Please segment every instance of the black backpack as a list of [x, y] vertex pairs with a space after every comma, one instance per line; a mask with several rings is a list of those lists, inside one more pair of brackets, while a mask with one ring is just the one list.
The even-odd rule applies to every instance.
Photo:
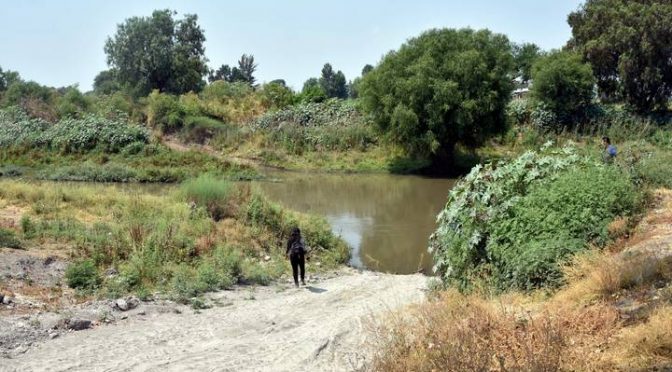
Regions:
[[305, 252], [305, 248], [302, 239], [298, 239], [293, 242], [292, 243], [290, 249], [290, 254], [293, 255], [297, 255], [304, 254]]

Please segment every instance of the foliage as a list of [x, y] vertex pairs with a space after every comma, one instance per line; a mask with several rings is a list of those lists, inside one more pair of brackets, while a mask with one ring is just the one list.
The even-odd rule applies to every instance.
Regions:
[[319, 83], [322, 89], [328, 98], [340, 98], [344, 99], [347, 98], [346, 79], [343, 73], [339, 70], [338, 72], [334, 72], [333, 67], [328, 62], [322, 67], [321, 76], [319, 80]]
[[182, 129], [184, 120], [186, 113], [179, 102], [178, 97], [160, 92], [155, 89], [147, 98], [147, 121], [150, 126], [160, 129], [163, 133], [170, 133]]
[[93, 89], [96, 94], [107, 95], [112, 94], [121, 90], [121, 85], [119, 84], [119, 80], [117, 76], [117, 72], [113, 69], [109, 69], [100, 72], [95, 76], [93, 84]]
[[88, 290], [96, 289], [99, 285], [101, 281], [97, 268], [92, 260], [86, 259], [70, 264], [66, 270], [65, 277], [68, 285], [72, 288]]
[[393, 142], [403, 146], [411, 155], [432, 156], [440, 164], [446, 167], [451, 165], [455, 145], [460, 143], [470, 147], [479, 145], [492, 134], [504, 132], [506, 127], [504, 113], [512, 91], [511, 74], [513, 66], [510, 43], [504, 35], [494, 34], [487, 30], [476, 31], [469, 29], [435, 29], [426, 32], [402, 45], [400, 49], [387, 54], [376, 68], [363, 78], [360, 93], [366, 107], [373, 115], [377, 124]]
[[529, 289], [547, 285], [557, 285], [562, 283], [561, 265], [568, 256], [583, 249], [587, 243], [604, 246], [608, 239], [608, 225], [615, 218], [633, 213], [638, 203], [638, 195], [628, 177], [617, 168], [589, 166], [582, 169], [572, 169], [562, 174], [558, 178], [547, 183], [534, 185], [528, 194], [524, 196], [501, 217], [492, 223], [489, 229], [489, 240], [486, 248], [489, 262], [493, 264], [493, 280], [501, 289], [510, 287]]
[[149, 94], [154, 89], [178, 94], [190, 91], [200, 91], [204, 85], [203, 78], [208, 71], [204, 54], [205, 35], [198, 24], [196, 15], [185, 15], [182, 20], [176, 20], [172, 17], [177, 13], [169, 10], [157, 10], [149, 17], [131, 17], [118, 26], [114, 36], [107, 39], [104, 49], [111, 69], [115, 70], [118, 81], [137, 96]]
[[667, 103], [672, 91], [672, 61], [668, 57], [672, 52], [672, 29], [668, 26], [672, 21], [672, 4], [665, 0], [588, 0], [576, 11], [569, 15], [568, 21], [572, 29], [572, 38], [568, 44], [581, 53], [592, 66], [601, 93], [607, 98], [614, 100], [622, 96], [631, 105], [641, 111], [648, 111], [654, 109], [666, 109]]
[[542, 55], [541, 49], [536, 44], [530, 43], [525, 43], [521, 44], [517, 44], [513, 45], [513, 55], [516, 72], [522, 83], [526, 83], [531, 79], [532, 67], [534, 64]]
[[309, 78], [304, 84], [302, 90], [300, 98], [301, 102], [307, 103], [309, 102], [318, 103], [323, 101], [328, 98], [326, 93], [321, 85], [319, 80], [315, 78]]
[[580, 56], [569, 52], [556, 51], [539, 59], [533, 66], [532, 74], [533, 84], [531, 90], [532, 99], [543, 106], [545, 110], [551, 112], [562, 124], [569, 125], [579, 120], [585, 113], [586, 108], [590, 105], [593, 95], [594, 78], [589, 64], [583, 63]]
[[283, 109], [294, 104], [296, 100], [296, 97], [293, 91], [285, 85], [275, 82], [270, 82], [272, 83], [264, 84], [261, 88], [261, 94], [265, 105], [272, 110]]
[[505, 217], [511, 208], [527, 194], [534, 183], [553, 178], [561, 171], [588, 161], [576, 154], [574, 149], [550, 150], [543, 147], [541, 152], [527, 152], [512, 161], [493, 164], [479, 165], [473, 168], [471, 172], [451, 189], [445, 209], [437, 217], [437, 230], [431, 235], [429, 251], [435, 256], [435, 270], [446, 283], [455, 283], [464, 289], [469, 287], [477, 271], [490, 260], [487, 249], [494, 224]]
[[238, 67], [231, 68], [229, 65], [225, 64], [216, 70], [210, 72], [209, 77], [209, 81], [212, 83], [219, 80], [232, 83], [239, 82], [245, 83], [250, 86], [254, 85], [256, 79], [253, 75], [258, 65], [254, 61], [254, 56], [252, 55], [243, 54], [238, 62]]
[[361, 113], [357, 107], [350, 102], [333, 99], [320, 103], [308, 103], [292, 106], [280, 111], [269, 113], [252, 122], [251, 126], [253, 130], [267, 133], [272, 141], [281, 145], [287, 150], [293, 153], [300, 153], [305, 150], [312, 151], [321, 149], [334, 150], [364, 149], [371, 144], [376, 142], [376, 136], [367, 116]]
[[70, 87], [62, 88], [61, 92], [56, 101], [56, 108], [59, 118], [69, 118], [73, 117], [77, 118], [82, 117], [85, 113], [89, 112], [90, 106], [91, 104], [89, 99], [82, 94], [76, 86], [72, 86]]
[[0, 247], [12, 248], [17, 249], [22, 247], [21, 242], [16, 238], [16, 234], [11, 230], [0, 227]]
[[232, 192], [232, 186], [229, 182], [204, 173], [197, 178], [189, 180], [181, 185], [181, 191], [184, 199], [200, 207], [205, 208], [210, 216], [215, 220], [219, 220], [226, 217], [231, 217], [233, 214], [230, 209], [229, 203]]

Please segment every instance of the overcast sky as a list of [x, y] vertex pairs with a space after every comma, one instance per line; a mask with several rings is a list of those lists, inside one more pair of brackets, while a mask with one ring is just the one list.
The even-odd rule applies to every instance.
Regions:
[[25, 0], [21, 1], [0, 0], [0, 68], [18, 71], [23, 78], [52, 86], [78, 85], [84, 90], [90, 90], [96, 73], [107, 68], [103, 46], [107, 37], [114, 34], [117, 24], [132, 16], [149, 16], [154, 9], [172, 9], [181, 14], [196, 13], [206, 36], [206, 55], [212, 68], [225, 63], [233, 65], [242, 53], [253, 54], [259, 66], [256, 75], [259, 82], [282, 78], [298, 90], [307, 78], [319, 75], [322, 65], [326, 62], [343, 71], [349, 80], [359, 75], [363, 66], [368, 63], [375, 65], [386, 51], [398, 48], [405, 40], [427, 29], [437, 27], [464, 28], [487, 28], [507, 35], [514, 42], [533, 42], [545, 49], [562, 47], [571, 35], [566, 21], [567, 15], [581, 4], [581, 0], [468, 0], [360, 1], [351, 0], [331, 1], [309, 0], [284, 1], [260, 0], [253, 1], [157, 0], [74, 1]]

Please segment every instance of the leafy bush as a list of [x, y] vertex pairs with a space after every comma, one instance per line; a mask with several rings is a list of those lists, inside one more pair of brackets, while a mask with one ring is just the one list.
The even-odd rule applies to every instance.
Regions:
[[155, 89], [147, 98], [147, 121], [150, 126], [160, 129], [163, 133], [170, 133], [182, 129], [186, 112], [180, 104], [178, 97], [165, 93], [161, 93]]
[[0, 247], [14, 248], [15, 249], [21, 248], [21, 242], [16, 238], [16, 234], [11, 230], [0, 227]]
[[615, 217], [632, 213], [638, 203], [638, 194], [627, 176], [616, 167], [588, 166], [584, 168], [574, 168], [564, 172], [556, 179], [548, 182], [535, 184], [528, 194], [524, 196], [503, 215], [492, 223], [489, 229], [489, 237], [486, 247], [487, 259], [494, 267], [493, 280], [501, 288], [513, 287], [527, 289], [538, 287], [545, 284], [556, 285], [561, 283], [561, 272], [560, 265], [567, 256], [582, 249], [589, 243], [600, 246], [605, 244], [609, 237], [607, 226]]
[[658, 150], [651, 153], [646, 156], [637, 163], [635, 167], [638, 176], [650, 185], [661, 187], [672, 188], [672, 153], [668, 151], [662, 151]]
[[23, 112], [15, 108], [0, 111], [0, 147], [45, 147], [59, 150], [68, 153], [82, 152], [97, 149], [112, 153], [121, 151], [128, 144], [140, 142], [149, 143], [149, 133], [145, 129], [122, 120], [114, 120], [92, 115], [85, 115], [82, 119], [66, 118], [53, 125], [49, 125], [40, 119], [31, 119]]
[[96, 289], [100, 283], [100, 278], [96, 266], [92, 260], [83, 260], [81, 261], [70, 264], [66, 270], [65, 275], [66, 280], [69, 287], [79, 289]]
[[215, 220], [219, 220], [223, 218], [234, 216], [230, 205], [230, 198], [234, 190], [231, 183], [208, 174], [204, 174], [195, 179], [188, 180], [182, 184], [181, 189], [182, 195], [186, 200], [206, 209], [211, 218]]
[[360, 112], [356, 105], [350, 102], [334, 99], [319, 103], [305, 103], [267, 114], [253, 121], [250, 125], [253, 130], [268, 133], [272, 142], [279, 144], [288, 151], [294, 153], [300, 153], [305, 150], [311, 151], [322, 150], [337, 150], [364, 149], [377, 141], [375, 131], [369, 118]]
[[[553, 225], [555, 235], [586, 240], [601, 236], [602, 222], [618, 213], [626, 213], [633, 205], [629, 177], [619, 173], [617, 169], [603, 169], [590, 159], [578, 156], [572, 147], [554, 151], [544, 147], [540, 152], [527, 152], [514, 160], [476, 167], [450, 191], [446, 207], [437, 218], [438, 227], [430, 239], [430, 250], [435, 256], [435, 270], [448, 284], [457, 284], [463, 289], [468, 288], [476, 275], [487, 274], [489, 264], [498, 265], [491, 249], [495, 243], [502, 245], [505, 231], [515, 231], [516, 243], [525, 244], [529, 247], [541, 245], [532, 242], [537, 233], [552, 231], [533, 231], [534, 227], [546, 220], [545, 212], [561, 210], [565, 203], [569, 203], [568, 215], [557, 214], [552, 217], [561, 221]], [[586, 173], [565, 173], [574, 167], [587, 168]], [[511, 218], [513, 212], [520, 217], [509, 225], [503, 222]], [[577, 185], [572, 185], [572, 177], [579, 177]], [[591, 171], [597, 175], [595, 180], [589, 180]], [[595, 194], [585, 188], [598, 190], [603, 194]], [[569, 242], [566, 247], [571, 250], [576, 246]], [[500, 264], [501, 275], [508, 271]], [[624, 197], [623, 205], [616, 197]], [[510, 263], [514, 259], [499, 258]], [[548, 234], [537, 239], [548, 239]], [[604, 203], [594, 200], [599, 197]], [[550, 252], [546, 257], [554, 257]], [[551, 209], [537, 210], [542, 207]]]

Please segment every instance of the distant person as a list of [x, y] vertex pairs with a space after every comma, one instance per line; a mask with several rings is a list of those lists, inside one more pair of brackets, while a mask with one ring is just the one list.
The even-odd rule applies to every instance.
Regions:
[[301, 236], [300, 230], [298, 227], [294, 227], [291, 232], [290, 236], [287, 243], [286, 254], [289, 258], [292, 267], [294, 282], [296, 287], [299, 287], [298, 274], [299, 268], [300, 270], [301, 284], [305, 286], [305, 255], [306, 251], [304, 242]]
[[614, 160], [617, 154], [617, 150], [615, 146], [611, 144], [610, 139], [609, 137], [603, 135], [602, 139], [602, 143], [604, 150], [603, 156], [603, 160], [607, 163], [612, 163]]

